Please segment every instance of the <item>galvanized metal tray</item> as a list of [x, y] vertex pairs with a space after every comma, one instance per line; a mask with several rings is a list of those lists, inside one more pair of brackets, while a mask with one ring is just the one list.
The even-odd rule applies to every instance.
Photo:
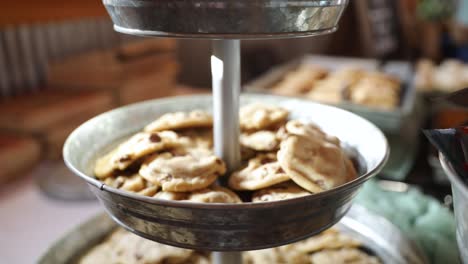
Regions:
[[[374, 214], [359, 205], [354, 205], [344, 218], [336, 225], [337, 228], [362, 242], [364, 247], [377, 256], [385, 263], [398, 264], [408, 263], [417, 264], [427, 263], [426, 257], [420, 250], [415, 243], [407, 238], [399, 229], [384, 218]], [[74, 263], [87, 251], [100, 242], [118, 226], [105, 214], [101, 214], [88, 221], [67, 234], [53, 245], [41, 258], [38, 263], [41, 264], [55, 264]]]
[[145, 0], [102, 0], [114, 23], [114, 28], [118, 31], [123, 33], [144, 36], [155, 36], [185, 38], [238, 39], [289, 38], [324, 34], [336, 31], [338, 22], [349, 0], [297, 0], [293, 1], [281, 0]]
[[[380, 68], [377, 60], [326, 56], [314, 55], [307, 55], [298, 59], [292, 61], [286, 64], [274, 67], [263, 75], [256, 79], [248, 83], [244, 87], [245, 91], [259, 93], [270, 93], [270, 89], [278, 82], [283, 79], [286, 74], [303, 64], [311, 64], [321, 66], [332, 71], [349, 66], [355, 66], [367, 70], [373, 71], [378, 69], [384, 72], [392, 75], [402, 80], [403, 85], [400, 97], [400, 105], [393, 111], [385, 111], [351, 103], [345, 102], [334, 105], [362, 116], [375, 124], [385, 132], [399, 132], [403, 124], [408, 121], [408, 118], [415, 109], [416, 94], [413, 83], [412, 73], [412, 69], [409, 63], [398, 61], [391, 61], [387, 63]], [[297, 97], [303, 98], [302, 95]]]
[[[388, 157], [388, 145], [385, 137], [379, 129], [366, 120], [352, 113], [333, 107], [303, 100], [267, 95], [242, 95], [240, 99], [241, 105], [257, 102], [281, 106], [291, 111], [291, 118], [315, 123], [325, 131], [340, 138], [343, 146], [356, 161], [360, 176], [352, 181], [330, 190], [294, 199], [264, 203], [218, 204], [195, 203], [179, 201], [168, 201], [134, 194], [113, 188], [95, 179], [92, 172], [95, 160], [122, 137], [134, 133], [159, 116], [168, 112], [185, 111], [196, 109], [212, 111], [212, 98], [208, 96], [175, 97], [144, 102], [124, 107], [105, 113], [90, 120], [75, 130], [66, 141], [64, 148], [64, 159], [69, 168], [78, 176], [88, 182], [93, 192], [116, 222], [128, 230], [149, 239], [174, 246], [203, 250], [224, 251], [241, 251], [273, 247], [300, 240], [323, 230], [338, 222], [350, 208], [353, 198], [363, 184], [381, 170]], [[348, 132], [351, 126], [357, 127], [352, 133]]]

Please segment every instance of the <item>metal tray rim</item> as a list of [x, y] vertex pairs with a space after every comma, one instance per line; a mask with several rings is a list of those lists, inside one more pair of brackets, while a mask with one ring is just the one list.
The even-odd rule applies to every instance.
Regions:
[[[212, 204], [178, 201], [171, 201], [159, 199], [151, 197], [147, 197], [116, 189], [106, 185], [93, 177], [84, 173], [77, 168], [72, 163], [69, 157], [72, 153], [69, 149], [70, 144], [77, 136], [81, 128], [91, 125], [102, 117], [114, 112], [124, 112], [134, 108], [138, 108], [142, 104], [154, 104], [158, 102], [169, 102], [175, 100], [195, 100], [210, 97], [205, 95], [191, 95], [185, 96], [170, 97], [163, 99], [158, 99], [141, 102], [122, 107], [106, 112], [87, 121], [72, 132], [67, 139], [64, 145], [63, 153], [65, 164], [77, 175], [91, 185], [96, 187], [101, 191], [106, 191], [136, 200], [148, 203], [179, 208], [191, 208], [215, 210], [224, 210], [228, 209], [235, 210], [262, 210], [273, 207], [295, 204], [301, 202], [306, 202], [309, 200], [315, 200], [324, 197], [332, 196], [336, 193], [362, 184], [383, 168], [388, 160], [390, 152], [389, 144], [383, 133], [373, 124], [359, 116], [355, 117], [365, 121], [379, 134], [380, 140], [385, 146], [385, 152], [380, 162], [374, 168], [368, 168], [368, 171], [351, 181], [330, 190], [302, 197], [280, 201], [264, 203], [221, 204]], [[306, 102], [312, 104], [342, 112], [349, 112], [332, 106], [326, 105], [318, 103]], [[265, 97], [281, 99], [285, 97], [272, 95], [261, 95]], [[240, 97], [254, 97], [259, 96], [252, 94], [244, 94]]]
[[[80, 257], [82, 253], [88, 250], [99, 243], [103, 239], [119, 226], [105, 213], [100, 213], [67, 232], [53, 243], [38, 259], [38, 264], [48, 264], [73, 263]], [[365, 224], [358, 221], [354, 218], [358, 217], [367, 218], [374, 220], [390, 230], [390, 233], [397, 234], [400, 239], [414, 250], [412, 251], [408, 248], [403, 248], [410, 254], [409, 258], [417, 263], [428, 263], [427, 257], [415, 243], [404, 235], [399, 228], [382, 216], [374, 214], [364, 207], [357, 205], [353, 205], [349, 211], [336, 226], [338, 229], [348, 233], [361, 233], [357, 230]], [[74, 242], [74, 246], [73, 252], [67, 252], [67, 246]], [[395, 246], [383, 240], [387, 244], [384, 250], [389, 251], [388, 247]], [[395, 255], [401, 253], [397, 250], [389, 253]], [[402, 255], [397, 258], [405, 258]], [[376, 228], [374, 231], [379, 232]]]

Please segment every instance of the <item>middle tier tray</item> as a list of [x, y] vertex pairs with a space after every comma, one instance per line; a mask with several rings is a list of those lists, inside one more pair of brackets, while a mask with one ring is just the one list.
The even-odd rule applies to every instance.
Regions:
[[326, 133], [337, 136], [346, 150], [353, 155], [357, 163], [359, 177], [334, 189], [294, 199], [266, 203], [212, 204], [162, 200], [138, 195], [113, 188], [104, 184], [93, 177], [92, 169], [96, 158], [111, 148], [120, 139], [133, 133], [165, 113], [198, 109], [212, 111], [212, 96], [197, 96], [177, 97], [144, 102], [117, 109], [95, 117], [78, 128], [69, 136], [64, 148], [64, 160], [71, 170], [86, 181], [114, 220], [126, 229], [143, 237], [166, 244], [186, 248], [219, 251], [242, 251], [274, 247], [300, 240], [315, 234], [337, 223], [349, 210], [353, 198], [363, 183], [380, 171], [388, 158], [388, 143], [382, 132], [375, 126], [366, 120], [352, 113], [333, 107], [302, 100], [277, 96], [255, 95], [242, 95], [241, 105], [257, 102], [281, 106], [290, 111], [290, 118], [316, 123]]

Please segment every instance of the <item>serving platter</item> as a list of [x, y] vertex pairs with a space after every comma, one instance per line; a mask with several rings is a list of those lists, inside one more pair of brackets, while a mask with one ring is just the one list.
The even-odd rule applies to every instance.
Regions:
[[340, 220], [350, 208], [352, 200], [362, 185], [381, 170], [387, 160], [389, 151], [387, 140], [381, 131], [366, 120], [352, 113], [330, 106], [314, 103], [309, 101], [276, 96], [246, 94], [240, 97], [240, 105], [259, 102], [283, 107], [291, 112], [290, 118], [315, 123], [327, 133], [337, 136], [342, 142], [343, 146], [357, 162], [360, 177], [333, 189], [299, 198], [267, 203], [217, 204], [208, 204], [178, 201], [169, 201], [142, 196], [116, 189], [104, 184], [93, 177], [92, 170], [95, 160], [122, 138], [139, 130], [159, 116], [168, 112], [185, 111], [196, 109], [212, 111], [212, 96], [193, 96], [169, 98], [149, 101], [128, 106], [105, 113], [90, 120], [75, 130], [66, 141], [64, 149], [64, 159], [68, 167], [91, 186], [91, 189], [115, 221], [128, 230], [143, 237], [166, 244], [186, 248], [219, 251], [241, 251], [273, 247], [300, 240], [330, 227]]
[[[409, 240], [399, 229], [384, 218], [374, 214], [363, 207], [358, 205], [353, 205], [346, 215], [336, 226], [341, 231], [362, 242], [364, 248], [377, 256], [386, 264], [401, 264], [408, 263], [421, 264], [428, 263], [425, 256], [413, 241]], [[105, 214], [100, 214], [71, 231], [51, 246], [38, 262], [40, 264], [53, 264], [76, 263], [83, 254], [99, 243], [114, 230], [118, 226]]]
[[[388, 111], [376, 109], [347, 102], [341, 102], [335, 105], [341, 108], [348, 110], [361, 116], [369, 120], [386, 132], [395, 132], [399, 133], [401, 127], [407, 123], [415, 109], [416, 94], [413, 82], [412, 73], [412, 69], [409, 63], [398, 61], [390, 61], [380, 67], [377, 60], [373, 59], [368, 59], [314, 55], [306, 55], [284, 64], [276, 66], [257, 78], [251, 81], [244, 86], [246, 91], [265, 94], [271, 93], [271, 88], [281, 80], [283, 79], [286, 74], [294, 70], [301, 65], [317, 65], [326, 69], [332, 72], [339, 69], [350, 67], [356, 67], [368, 71], [372, 71], [379, 70], [383, 72], [394, 76], [401, 80], [402, 84], [399, 105], [392, 111]], [[305, 96], [298, 95], [299, 99]]]

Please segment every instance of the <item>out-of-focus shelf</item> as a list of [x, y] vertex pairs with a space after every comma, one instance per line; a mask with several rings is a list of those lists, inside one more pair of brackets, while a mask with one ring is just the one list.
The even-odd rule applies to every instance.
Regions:
[[21, 24], [26, 24], [50, 22], [62, 20], [70, 20], [87, 17], [102, 17], [107, 15], [104, 7], [100, 1], [90, 0], [71, 1], [45, 0], [38, 1], [34, 0], [23, 0], [21, 1], [4, 1], [0, 10], [0, 27]]

